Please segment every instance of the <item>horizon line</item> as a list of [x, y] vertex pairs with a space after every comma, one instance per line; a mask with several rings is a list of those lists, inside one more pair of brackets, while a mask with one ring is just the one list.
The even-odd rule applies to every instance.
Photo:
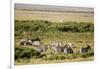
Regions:
[[74, 5], [70, 4], [71, 5], [63, 5], [51, 4], [45, 4], [33, 3], [13, 3], [16, 4], [27, 4], [34, 5], [38, 5], [51, 6], [56, 6], [60, 7], [58, 6], [63, 7], [75, 7], [79, 8], [77, 7], [82, 8], [94, 8], [94, 6], [85, 6], [87, 5], [83, 6], [79, 5], [81, 6], [76, 5], [78, 6]]

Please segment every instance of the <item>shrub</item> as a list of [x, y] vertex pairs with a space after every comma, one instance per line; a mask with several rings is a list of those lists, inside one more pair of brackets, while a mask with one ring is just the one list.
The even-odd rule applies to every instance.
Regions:
[[42, 20], [38, 20], [30, 21], [21, 21], [15, 20], [15, 31], [21, 30], [26, 31], [45, 31], [46, 29], [46, 27], [50, 26], [50, 22]]
[[94, 51], [92, 50], [87, 51], [89, 52], [84, 53], [83, 52], [80, 56], [84, 58], [92, 56], [94, 56]]
[[65, 32], [94, 32], [94, 25], [91, 23], [87, 23], [79, 22], [81, 23], [71, 22], [67, 22], [62, 25], [58, 27], [58, 31]]
[[94, 24], [93, 23], [89, 23], [79, 22], [81, 23], [75, 22], [70, 22], [56, 23], [52, 23], [47, 21], [41, 20], [26, 21], [22, 20], [24, 21], [21, 21], [15, 20], [15, 35], [19, 35], [21, 33], [26, 31], [27, 32], [46, 32], [51, 31], [52, 33], [52, 31], [67, 32], [94, 32]]
[[21, 58], [27, 58], [36, 57], [40, 57], [41, 53], [39, 52], [38, 52], [32, 48], [20, 47], [15, 47], [15, 60]]

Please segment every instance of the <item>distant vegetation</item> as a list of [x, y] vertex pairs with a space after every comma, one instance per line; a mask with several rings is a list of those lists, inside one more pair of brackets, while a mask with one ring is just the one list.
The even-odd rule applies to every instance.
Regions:
[[47, 21], [41, 20], [27, 21], [22, 20], [24, 21], [15, 20], [15, 35], [21, 34], [23, 32], [50, 32], [48, 31], [53, 32], [94, 32], [94, 24], [93, 23], [89, 23], [79, 22], [80, 23], [76, 22], [68, 22], [58, 23], [54, 23]]

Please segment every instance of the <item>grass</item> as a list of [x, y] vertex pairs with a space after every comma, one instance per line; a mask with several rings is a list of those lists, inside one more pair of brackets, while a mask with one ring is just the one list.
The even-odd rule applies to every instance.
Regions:
[[[91, 33], [61, 33], [58, 35], [59, 34], [54, 34], [50, 33], [52, 34], [46, 33], [43, 34], [47, 36], [43, 37], [43, 35], [41, 39], [43, 44], [46, 45], [50, 44], [53, 42], [51, 41], [57, 40], [58, 42], [58, 40], [64, 43], [71, 42], [77, 47], [73, 50], [76, 51], [77, 51], [81, 48], [79, 47], [84, 47], [87, 41], [88, 41], [88, 42], [91, 46], [93, 50], [94, 46], [94, 42], [93, 39], [94, 41], [93, 36], [95, 34]], [[57, 55], [61, 57], [60, 58], [56, 56], [55, 58], [54, 55], [51, 55], [52, 56], [47, 58], [47, 57], [42, 58], [44, 57], [40, 58], [32, 58], [32, 57], [28, 59], [22, 58], [23, 59], [19, 59], [15, 61], [15, 65], [31, 64], [43, 64], [47, 63], [45, 64], [50, 63], [56, 63], [71, 62], [75, 62], [88, 61], [92, 61], [93, 60], [93, 56], [89, 56], [85, 58], [84, 59], [84, 54], [80, 55], [82, 56], [77, 55], [75, 56], [80, 56], [76, 58], [73, 56], [66, 56], [66, 59], [65, 56], [62, 55], [64, 54], [60, 55], [62, 54]], [[15, 40], [16, 40], [15, 45], [15, 46], [19, 46], [17, 47], [22, 48], [16, 43], [19, 43], [20, 39], [24, 38], [23, 37], [23, 36], [17, 36]], [[28, 46], [28, 48], [33, 49], [33, 47], [32, 46]], [[47, 54], [49, 54], [50, 56], [49, 52], [47, 50]], [[33, 38], [35, 37], [30, 36], [30, 39], [32, 37]], [[73, 57], [72, 58], [72, 59], [69, 58]], [[23, 35], [25, 36], [27, 35]], [[39, 37], [41, 37], [40, 35]], [[26, 52], [28, 52], [27, 50]], [[56, 59], [57, 57], [57, 61]], [[61, 35], [63, 36], [60, 36]]]
[[[90, 53], [79, 54], [78, 52], [73, 54], [67, 54], [61, 53], [55, 54], [51, 53], [52, 51], [53, 50], [48, 50], [43, 54], [39, 54], [37, 55], [36, 51], [35, 51], [33, 46], [27, 46], [23, 47], [16, 45], [18, 46], [15, 46], [15, 55], [18, 56], [19, 54], [19, 56], [20, 57], [16, 59], [15, 61], [15, 65], [31, 64], [38, 64], [53, 63], [61, 63], [70, 62], [74, 62], [89, 61], [93, 61], [94, 59], [93, 55], [95, 54], [91, 54], [94, 52], [92, 51], [88, 52]], [[75, 47], [74, 51], [79, 51], [80, 47], [80, 46], [84, 46], [86, 44], [84, 43], [76, 43], [73, 45], [76, 45], [76, 49]], [[17, 50], [21, 49], [22, 49], [18, 55], [18, 53], [16, 53]], [[93, 45], [91, 45], [91, 46], [93, 50]], [[94, 44], [92, 42], [89, 44]], [[20, 53], [22, 55], [20, 56]], [[20, 58], [21, 57], [22, 56], [22, 58]], [[24, 58], [23, 56], [24, 55]], [[43, 55], [45, 56], [42, 56]]]
[[75, 33], [69, 32], [62, 32], [64, 33], [58, 32], [59, 33], [50, 32], [44, 33], [42, 34], [34, 32], [33, 33], [29, 35], [28, 32], [27, 33], [22, 35], [18, 36], [15, 37], [16, 43], [20, 41], [20, 39], [22, 39], [26, 37], [32, 38], [39, 37], [42, 41], [43, 44], [50, 44], [54, 41], [60, 41], [64, 43], [69, 42], [75, 43], [75, 45], [79, 44], [80, 47], [82, 43], [84, 46], [84, 42], [85, 44], [87, 42], [92, 43], [93, 46], [94, 38], [94, 34], [91, 32], [77, 33], [73, 32]]
[[[75, 51], [79, 51], [80, 47], [83, 47], [87, 44], [85, 43], [89, 43], [90, 44], [92, 49], [94, 49], [94, 25], [93, 23], [83, 22], [78, 22], [80, 23], [74, 22], [69, 22], [55, 23], [43, 20], [36, 20], [28, 21], [30, 20], [26, 21], [24, 20], [18, 21], [20, 20], [16, 21], [15, 22], [15, 65], [32, 64], [54, 63], [71, 62], [89, 61], [92, 61], [94, 57], [92, 56], [95, 54], [91, 54], [93, 51], [90, 52], [85, 54], [65, 54], [61, 53], [55, 54], [50, 53], [52, 52], [52, 50], [45, 52], [43, 55], [35, 50], [34, 51], [34, 47], [30, 46], [23, 47], [19, 46], [19, 44], [20, 40], [27, 37], [31, 39], [34, 38], [39, 37], [42, 43], [45, 45], [51, 44], [54, 41], [59, 41], [63, 43], [63, 44], [67, 44], [65, 43], [70, 42], [72, 43], [77, 47], [73, 50]], [[67, 31], [67, 29], [70, 29], [70, 31]], [[79, 29], [79, 31], [76, 30]], [[43, 56], [44, 55], [46, 56]]]
[[20, 36], [24, 34], [27, 35], [35, 36], [36, 37], [40, 35], [43, 36], [44, 34], [45, 33], [50, 34], [51, 37], [52, 33], [55, 35], [68, 32], [68, 33], [73, 32], [74, 33], [75, 31], [75, 33], [88, 32], [86, 33], [90, 32], [94, 32], [94, 24], [81, 22], [77, 23], [78, 22], [69, 22], [57, 23], [53, 23], [48, 21], [40, 20], [31, 20], [33, 21], [25, 20], [27, 21], [23, 20], [25, 21], [21, 20], [23, 21], [15, 20], [15, 36], [19, 36], [18, 35]]
[[76, 13], [72, 12], [74, 13], [68, 12], [54, 12], [40, 11], [34, 11], [20, 10], [15, 10], [15, 19], [18, 20], [45, 20], [55, 22], [62, 22], [69, 21], [82, 22], [93, 22], [94, 20], [93, 16], [95, 15], [92, 13]]
[[[54, 61], [48, 60], [46, 61], [40, 58], [38, 59], [33, 59], [35, 58], [30, 59], [26, 59], [26, 61], [22, 59], [19, 59], [20, 62], [17, 61], [19, 60], [15, 61], [15, 65], [24, 65], [28, 64], [26, 65], [31, 64], [45, 64], [56, 63], [60, 63], [73, 62], [80, 62], [89, 61], [93, 61], [94, 59], [93, 55], [92, 57], [84, 58], [79, 58], [71, 59], [59, 60], [52, 60]], [[41, 62], [40, 63], [40, 61], [41, 61]]]
[[[94, 59], [94, 55], [93, 51], [94, 47], [94, 13], [84, 13], [66, 12], [55, 12], [41, 11], [23, 10], [16, 10], [15, 8], [15, 35], [15, 54], [15, 65], [19, 65], [34, 64], [42, 64], [57, 63], [74, 62], [91, 61], [95, 60]], [[53, 50], [49, 49], [44, 53], [42, 54], [38, 52], [37, 52], [33, 46], [28, 46], [22, 47], [24, 46], [19, 46], [19, 43], [21, 39], [27, 38], [28, 37], [30, 39], [35, 39], [33, 38], [39, 37], [42, 43], [45, 45], [51, 44], [54, 41], [59, 41], [65, 44], [69, 42], [73, 43], [75, 46], [74, 51], [77, 53], [71, 54], [58, 53], [56, 54], [52, 53], [52, 51]], [[83, 47], [87, 44], [85, 43], [89, 43], [91, 45], [92, 51], [90, 51], [87, 53], [79, 54], [78, 50], [79, 52], [80, 47]]]
[[[76, 62], [89, 61], [93, 61], [94, 59], [93, 55], [86, 55], [89, 53], [85, 54], [84, 55], [83, 57], [83, 53], [82, 55], [78, 54], [66, 54], [62, 53], [54, 54], [47, 53], [49, 54], [43, 53], [47, 56], [35, 57], [35, 56], [34, 54], [32, 58], [32, 55], [30, 58], [25, 58], [26, 57], [27, 57], [27, 54], [24, 56], [24, 58], [20, 58], [16, 59], [15, 61], [15, 65], [21, 65], [25, 64], [23, 65], [28, 64], [44, 64], [55, 63], [59, 63], [72, 62]], [[17, 48], [21, 49], [22, 48], [24, 50], [24, 49], [28, 49], [33, 50], [31, 49], [35, 50], [31, 47], [23, 47], [25, 48], [21, 47], [18, 47], [17, 45]], [[26, 53], [29, 53], [29, 51], [25, 51]], [[34, 53], [35, 52], [30, 52], [30, 54]], [[85, 55], [87, 57], [84, 57]], [[21, 54], [21, 53], [20, 52], [20, 54]], [[23, 54], [23, 53], [22, 52], [22, 54]], [[90, 52], [90, 54], [91, 54], [91, 53]], [[41, 61], [41, 62], [40, 63], [40, 61]]]
[[[59, 41], [65, 44], [68, 42], [70, 42], [74, 44], [76, 48], [74, 48], [74, 51], [79, 51], [80, 47], [84, 47], [88, 42], [91, 46], [93, 50], [94, 48], [94, 13], [83, 13], [65, 12], [54, 12], [40, 11], [16, 10], [15, 11], [15, 45], [15, 54], [14, 54], [16, 58], [15, 59], [15, 65], [33, 64], [42, 64], [57, 63], [74, 62], [89, 61], [93, 61], [94, 59], [94, 54], [91, 53], [94, 51], [87, 52], [89, 53], [82, 54], [80, 55], [79, 53], [71, 54], [57, 53], [59, 54], [52, 54], [52, 50], [48, 50], [43, 54], [38, 53], [34, 48], [33, 46], [28, 46], [24, 47], [20, 46], [19, 45], [20, 40], [27, 37], [31, 39], [34, 38], [39, 37], [44, 45], [46, 45], [50, 44], [54, 41]], [[42, 56], [45, 55], [47, 56]]]

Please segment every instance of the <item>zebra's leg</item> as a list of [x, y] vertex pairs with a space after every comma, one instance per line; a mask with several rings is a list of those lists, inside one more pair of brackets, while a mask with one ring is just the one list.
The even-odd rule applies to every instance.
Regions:
[[64, 53], [68, 54], [66, 53], [68, 53], [67, 49], [64, 49]]

